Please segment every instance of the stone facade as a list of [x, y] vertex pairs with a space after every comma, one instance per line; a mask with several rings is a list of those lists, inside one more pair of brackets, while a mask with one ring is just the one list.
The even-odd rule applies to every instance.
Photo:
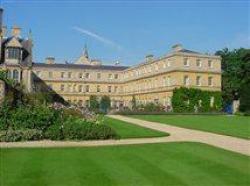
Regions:
[[[131, 67], [115, 65], [111, 66], [103, 65], [100, 60], [90, 59], [86, 46], [81, 56], [73, 63], [57, 64], [53, 57], [47, 58], [45, 63], [36, 63], [32, 62], [32, 40], [30, 36], [27, 40], [21, 38], [18, 30], [14, 30], [11, 37], [1, 37], [1, 50], [2, 56], [0, 68], [10, 71], [10, 77], [15, 79], [23, 83], [28, 91], [53, 91], [72, 104], [77, 104], [83, 106], [88, 106], [90, 95], [95, 95], [99, 98], [104, 95], [110, 96], [112, 102], [112, 106], [117, 108], [122, 107], [130, 107], [133, 95], [139, 104], [145, 104], [151, 102], [159, 103], [165, 106], [171, 106], [171, 99], [173, 90], [181, 86], [197, 88], [212, 91], [221, 91], [221, 58], [217, 56], [205, 54], [185, 49], [180, 45], [173, 46], [171, 51], [162, 57], [156, 58], [149, 54], [142, 63]], [[18, 57], [18, 59], [9, 59], [9, 48], [20, 50], [20, 55], [11, 57]], [[49, 88], [44, 90], [44, 86]]]

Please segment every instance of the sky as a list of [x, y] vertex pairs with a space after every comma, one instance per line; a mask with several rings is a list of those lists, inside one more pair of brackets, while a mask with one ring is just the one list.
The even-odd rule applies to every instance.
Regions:
[[0, 0], [0, 6], [4, 8], [4, 24], [9, 30], [14, 24], [22, 28], [22, 36], [26, 38], [30, 29], [31, 29], [34, 42], [34, 62], [43, 62], [47, 56], [51, 56], [55, 57], [57, 62], [61, 63], [65, 61], [72, 63], [80, 56], [86, 43], [91, 58], [103, 60], [103, 64], [114, 64], [117, 60], [122, 65], [132, 65], [137, 64], [143, 61], [146, 55], [151, 54], [157, 57], [163, 56], [169, 52], [174, 44], [181, 43], [184, 48], [201, 52], [212, 53], [223, 48], [227, 47], [231, 49], [241, 47], [250, 48], [250, 12], [249, 1], [243, 0], [169, 0], [133, 0], [120, 1], [104, 0], [87, 0], [85, 1], [75, 0]]

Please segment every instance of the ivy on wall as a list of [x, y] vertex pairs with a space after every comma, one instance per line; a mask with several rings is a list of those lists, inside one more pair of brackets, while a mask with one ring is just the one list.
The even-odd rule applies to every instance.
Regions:
[[206, 91], [198, 89], [181, 87], [181, 88], [176, 89], [173, 91], [172, 102], [173, 111], [176, 112], [206, 112], [221, 111], [222, 107], [222, 101], [221, 92], [217, 91]]

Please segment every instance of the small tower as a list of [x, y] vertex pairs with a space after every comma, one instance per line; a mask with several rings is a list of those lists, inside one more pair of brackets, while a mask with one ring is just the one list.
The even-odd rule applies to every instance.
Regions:
[[89, 58], [88, 51], [87, 44], [85, 44], [84, 51], [84, 55], [88, 60]]
[[76, 61], [75, 64], [81, 64], [90, 65], [91, 64], [91, 60], [89, 58], [88, 49], [86, 43], [82, 54]]

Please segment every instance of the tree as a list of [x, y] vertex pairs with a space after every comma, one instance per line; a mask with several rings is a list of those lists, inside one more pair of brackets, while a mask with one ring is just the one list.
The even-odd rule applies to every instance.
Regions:
[[238, 49], [235, 49], [231, 51], [227, 48], [224, 49], [216, 52], [216, 55], [220, 55], [222, 58], [222, 94], [224, 105], [230, 103], [235, 99], [241, 98], [242, 93], [243, 93], [241, 89], [244, 84], [249, 81], [249, 67], [250, 69], [249, 61], [250, 49], [246, 49], [242, 48]]
[[99, 103], [96, 96], [92, 95], [91, 94], [89, 102], [90, 106], [89, 109], [92, 111], [96, 111], [94, 112], [98, 111], [99, 107]]
[[243, 70], [241, 76], [242, 74], [242, 84], [240, 88], [240, 111], [245, 112], [250, 112], [250, 52], [243, 57], [244, 64], [243, 62], [242, 67]]
[[135, 110], [137, 107], [136, 103], [136, 99], [134, 95], [132, 98], [132, 110]]
[[109, 110], [111, 106], [111, 101], [109, 96], [104, 95], [101, 99], [100, 103], [100, 107], [103, 112], [107, 113], [108, 109]]

